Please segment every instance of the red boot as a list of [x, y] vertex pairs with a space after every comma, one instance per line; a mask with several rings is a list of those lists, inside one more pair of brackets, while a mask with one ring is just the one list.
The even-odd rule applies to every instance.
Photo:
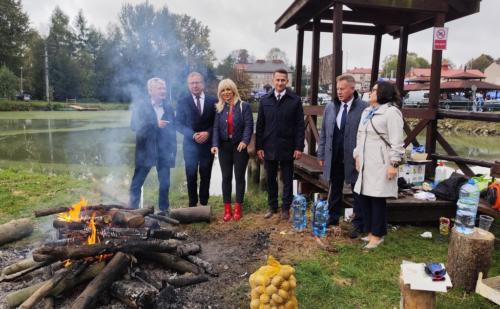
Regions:
[[235, 205], [235, 209], [234, 213], [233, 220], [238, 221], [241, 219], [242, 215], [242, 207], [240, 203], [236, 203]]
[[224, 213], [223, 220], [226, 222], [230, 220], [232, 216], [232, 208], [230, 203], [225, 203], [224, 206]]

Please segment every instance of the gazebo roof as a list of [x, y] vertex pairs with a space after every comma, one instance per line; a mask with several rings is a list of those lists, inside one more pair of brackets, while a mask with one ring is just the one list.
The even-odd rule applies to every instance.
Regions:
[[[343, 24], [343, 33], [372, 34], [379, 33], [391, 35], [395, 37], [399, 36], [401, 26], [408, 26], [410, 34], [432, 27], [434, 23], [434, 16], [439, 13], [446, 13], [446, 22], [479, 12], [480, 0], [412, 0], [404, 1], [382, 0], [342, 0], [343, 6], [343, 20], [351, 24]], [[332, 6], [335, 1], [317, 0], [295, 0], [275, 22], [275, 30], [285, 29], [295, 25], [306, 30], [311, 30], [311, 20], [318, 17], [323, 20], [332, 20], [333, 16]], [[332, 31], [332, 23], [321, 23], [321, 31]], [[351, 23], [361, 23], [366, 25], [360, 25]]]
[[466, 71], [462, 71], [446, 77], [448, 79], [463, 80], [480, 79], [480, 80], [485, 78], [484, 74], [479, 75], [472, 72]]

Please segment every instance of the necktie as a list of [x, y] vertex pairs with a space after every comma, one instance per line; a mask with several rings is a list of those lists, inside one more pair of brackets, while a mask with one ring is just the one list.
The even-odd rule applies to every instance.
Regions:
[[196, 103], [199, 114], [201, 115], [202, 113], [201, 105], [200, 100], [200, 96], [196, 96]]
[[281, 98], [281, 94], [278, 94], [277, 97], [277, 101], [279, 102]]
[[343, 131], [344, 131], [346, 122], [347, 110], [347, 105], [345, 102], [343, 105], [343, 109], [341, 117], [340, 130]]

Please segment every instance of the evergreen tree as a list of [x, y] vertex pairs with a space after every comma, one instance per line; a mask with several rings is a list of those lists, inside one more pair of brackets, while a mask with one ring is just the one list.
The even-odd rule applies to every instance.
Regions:
[[0, 98], [14, 99], [17, 89], [18, 84], [18, 80], [16, 76], [5, 66], [7, 65], [2, 65], [0, 68]]
[[30, 30], [28, 16], [22, 11], [21, 0], [0, 0], [0, 65], [5, 65], [11, 71], [17, 73], [23, 64], [23, 58]]

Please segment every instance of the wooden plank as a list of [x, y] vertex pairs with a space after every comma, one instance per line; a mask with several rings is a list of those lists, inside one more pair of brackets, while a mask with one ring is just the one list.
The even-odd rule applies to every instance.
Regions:
[[500, 178], [500, 161], [495, 161], [492, 167], [491, 166], [490, 175], [493, 177]]
[[297, 37], [296, 58], [296, 65], [295, 88], [295, 92], [300, 98], [301, 94], [302, 85], [302, 81], [303, 55], [304, 35], [304, 31], [299, 29], [298, 31], [297, 29]]
[[411, 11], [434, 12], [440, 12], [444, 13], [448, 11], [447, 1], [443, 0], [421, 0], [405, 1], [383, 0], [342, 0], [342, 3], [351, 8], [364, 7], [374, 9], [390, 9], [394, 11], [406, 11], [404, 10]]
[[312, 0], [296, 0], [291, 4], [275, 22], [275, 31], [278, 31], [280, 29], [284, 29], [289, 27], [294, 24], [294, 17], [296, 17], [306, 6]]
[[[439, 132], [436, 132], [436, 136], [437, 140], [439, 143], [448, 154], [454, 156], [458, 156], [458, 154], [453, 148]], [[459, 167], [464, 173], [465, 175], [472, 176], [474, 175], [473, 171], [465, 164], [464, 163], [456, 162]]]
[[[459, 156], [446, 155], [438, 154], [430, 154], [431, 157], [437, 160], [438, 159], [456, 162], [457, 163], [461, 163], [480, 166], [485, 167], [490, 167], [494, 164], [491, 162], [481, 160], [477, 160], [459, 157]], [[474, 174], [470, 175], [466, 175], [469, 176], [473, 176]]]
[[304, 115], [309, 115], [322, 116], [325, 108], [325, 106], [311, 105], [305, 105], [304, 107], [303, 105]]
[[482, 199], [480, 199], [480, 202], [478, 208], [478, 212], [484, 214], [494, 217], [497, 221], [498, 220], [500, 219], [500, 211], [498, 211], [492, 208], [491, 207], [487, 202], [486, 200]]
[[[342, 33], [349, 34], [370, 35], [374, 35], [378, 34], [382, 31], [381, 28], [373, 26], [356, 25], [348, 24], [342, 24]], [[323, 22], [319, 24], [319, 32], [333, 33], [333, 23], [325, 23]], [[306, 31], [313, 31], [313, 23], [309, 22], [305, 24], [300, 28]]]
[[321, 166], [319, 164], [316, 158], [316, 157], [307, 154], [303, 154], [301, 158], [302, 159], [296, 160], [294, 161], [294, 165], [296, 169], [299, 169], [310, 175], [314, 175], [319, 177], [322, 174], [323, 170]]
[[500, 114], [491, 112], [480, 112], [482, 113], [476, 112], [458, 111], [442, 110], [438, 110], [436, 115], [440, 118], [445, 118], [456, 119], [467, 120], [480, 121], [493, 122], [497, 123], [500, 122]]
[[436, 119], [437, 112], [436, 110], [432, 110], [425, 108], [426, 109], [418, 108], [403, 108], [402, 111], [404, 118], [411, 118], [428, 119], [432, 120]]
[[402, 96], [404, 89], [404, 82], [406, 71], [407, 48], [408, 44], [408, 26], [401, 26], [400, 31], [399, 48], [397, 61], [396, 78], [396, 87]]
[[[389, 10], [383, 10], [379, 9], [375, 12], [374, 10], [360, 9], [359, 8], [354, 11], [350, 11], [346, 10], [343, 11], [343, 20], [349, 22], [364, 23], [368, 23], [378, 25], [390, 25], [399, 26], [408, 25], [412, 21], [419, 20], [423, 18], [431, 18], [433, 15], [426, 14], [421, 12], [417, 13], [406, 11], [402, 12], [398, 12], [398, 14], [393, 14], [393, 11]], [[320, 14], [321, 20], [332, 20], [333, 10], [329, 9], [324, 11]]]
[[425, 129], [429, 121], [428, 119], [422, 119], [415, 127], [411, 133], [407, 135], [406, 139], [405, 137], [404, 146], [405, 148], [411, 143], [415, 140], [419, 133], [424, 129]]

